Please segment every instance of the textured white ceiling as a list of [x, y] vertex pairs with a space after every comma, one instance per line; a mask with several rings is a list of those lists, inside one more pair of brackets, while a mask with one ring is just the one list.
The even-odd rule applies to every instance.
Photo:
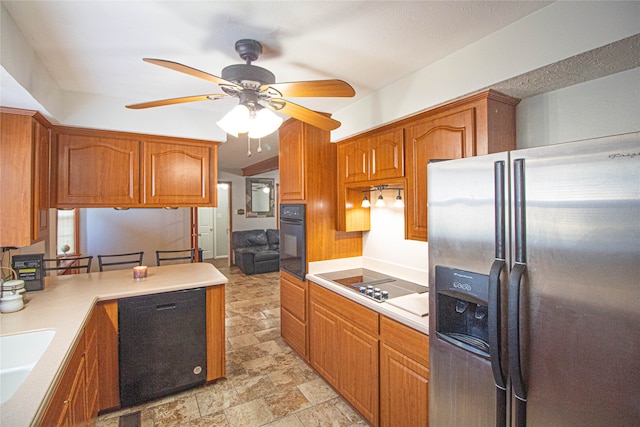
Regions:
[[[547, 5], [548, 1], [52, 1], [1, 1], [48, 72], [63, 91], [102, 95], [123, 99], [123, 104], [190, 95], [220, 92], [217, 86], [199, 79], [143, 62], [143, 56], [171, 60], [217, 75], [228, 65], [242, 62], [234, 49], [235, 40], [252, 37], [264, 44], [265, 53], [254, 64], [272, 70], [278, 82], [336, 78], [348, 81], [356, 90], [356, 98], [301, 98], [293, 101], [310, 108], [331, 113], [506, 26]], [[216, 121], [238, 101], [228, 100], [160, 108], [206, 108]], [[246, 163], [246, 147], [233, 151], [228, 143], [220, 152], [231, 161]]]

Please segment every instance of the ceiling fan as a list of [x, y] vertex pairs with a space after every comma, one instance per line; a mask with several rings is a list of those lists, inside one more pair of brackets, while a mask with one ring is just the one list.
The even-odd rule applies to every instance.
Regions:
[[223, 69], [220, 77], [172, 61], [144, 58], [144, 61], [180, 72], [218, 84], [224, 93], [220, 94], [207, 94], [160, 100], [125, 106], [132, 109], [140, 109], [175, 104], [207, 100], [213, 100], [229, 96], [239, 98], [239, 104], [217, 123], [228, 133], [233, 134], [248, 132], [250, 138], [259, 138], [275, 131], [283, 120], [271, 111], [279, 112], [327, 131], [334, 130], [340, 126], [340, 122], [322, 114], [284, 99], [284, 97], [354, 97], [355, 91], [349, 84], [341, 80], [328, 80], [285, 82], [277, 83], [274, 74], [268, 70], [251, 64], [263, 51], [261, 42], [249, 39], [243, 39], [235, 42], [235, 49], [246, 63], [227, 66]]

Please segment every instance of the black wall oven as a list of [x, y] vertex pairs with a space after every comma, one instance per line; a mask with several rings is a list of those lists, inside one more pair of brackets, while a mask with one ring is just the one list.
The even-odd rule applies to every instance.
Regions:
[[305, 204], [282, 204], [280, 207], [280, 268], [304, 281], [306, 271], [306, 245]]

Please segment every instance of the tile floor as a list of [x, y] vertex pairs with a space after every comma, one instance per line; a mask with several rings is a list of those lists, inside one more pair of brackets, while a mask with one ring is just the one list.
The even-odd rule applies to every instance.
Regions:
[[209, 385], [193, 389], [143, 405], [99, 416], [96, 427], [119, 427], [123, 415], [122, 425], [131, 425], [130, 418], [125, 420], [125, 415], [140, 411], [140, 427], [160, 426], [272, 426], [368, 426], [367, 422], [312, 370], [280, 337], [279, 276], [278, 272], [250, 276], [246, 276], [236, 266], [228, 267], [223, 263], [214, 263], [229, 280], [226, 290], [227, 377]]

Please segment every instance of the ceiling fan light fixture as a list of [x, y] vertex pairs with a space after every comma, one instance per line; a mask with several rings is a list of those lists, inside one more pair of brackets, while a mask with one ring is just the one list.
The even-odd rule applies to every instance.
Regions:
[[249, 131], [250, 112], [248, 107], [242, 104], [238, 104], [221, 119], [216, 124], [227, 133], [237, 138], [239, 133], [245, 133]]
[[281, 117], [266, 108], [262, 108], [255, 113], [255, 115], [249, 121], [249, 134], [249, 138], [258, 139], [266, 136], [274, 132], [279, 128], [283, 121]]

